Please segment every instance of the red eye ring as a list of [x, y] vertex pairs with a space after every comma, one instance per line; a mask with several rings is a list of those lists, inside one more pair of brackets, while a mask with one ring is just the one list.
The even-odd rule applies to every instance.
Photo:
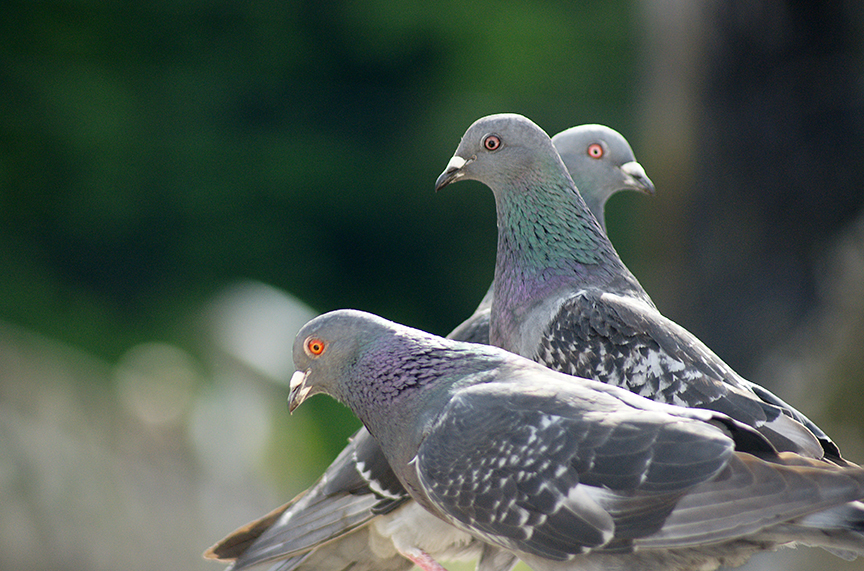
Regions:
[[591, 158], [598, 159], [602, 158], [604, 154], [604, 150], [602, 146], [598, 143], [594, 143], [589, 145], [587, 149], [587, 153]]
[[306, 341], [304, 347], [307, 353], [311, 356], [316, 357], [321, 355], [325, 351], [326, 347], [325, 341], [319, 338], [315, 337], [309, 337]]
[[484, 148], [490, 151], [494, 151], [501, 147], [501, 142], [500, 138], [496, 135], [488, 135], [483, 141]]

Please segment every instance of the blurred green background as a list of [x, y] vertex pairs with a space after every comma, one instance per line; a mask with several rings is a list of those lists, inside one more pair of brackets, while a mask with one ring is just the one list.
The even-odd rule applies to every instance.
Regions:
[[[581, 123], [605, 123], [625, 134], [657, 188], [657, 196], [618, 195], [606, 208], [611, 240], [663, 312], [697, 334], [742, 374], [775, 390], [826, 428], [852, 460], [862, 461], [864, 362], [864, 190], [864, 7], [850, 2], [670, 2], [661, 0], [554, 2], [222, 2], [9, 1], [0, 20], [0, 501], [0, 569], [219, 569], [200, 560], [200, 552], [235, 527], [287, 500], [312, 482], [359, 424], [344, 408], [321, 396], [289, 418], [285, 404], [292, 335], [307, 318], [327, 310], [350, 306], [443, 335], [471, 313], [491, 281], [495, 246], [495, 207], [489, 190], [474, 182], [434, 192], [433, 186], [470, 122], [489, 113], [519, 112], [553, 133]], [[806, 550], [758, 559], [763, 568], [792, 568], [828, 554]], [[830, 557], [836, 568], [862, 568]]]

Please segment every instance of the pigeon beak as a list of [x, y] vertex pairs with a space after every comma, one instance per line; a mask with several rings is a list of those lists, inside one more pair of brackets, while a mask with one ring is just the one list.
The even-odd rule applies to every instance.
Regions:
[[457, 155], [454, 155], [449, 162], [443, 173], [437, 178], [435, 186], [435, 190], [438, 191], [449, 184], [464, 176], [464, 167], [471, 163], [473, 159], [466, 160]]
[[296, 408], [306, 399], [309, 394], [312, 387], [305, 384], [310, 371], [301, 371], [297, 370], [292, 376], [290, 382], [290, 392], [288, 400], [289, 413], [293, 413]]
[[644, 193], [653, 196], [655, 192], [655, 188], [653, 182], [649, 179], [640, 163], [632, 161], [621, 165], [620, 170], [624, 173], [627, 187]]

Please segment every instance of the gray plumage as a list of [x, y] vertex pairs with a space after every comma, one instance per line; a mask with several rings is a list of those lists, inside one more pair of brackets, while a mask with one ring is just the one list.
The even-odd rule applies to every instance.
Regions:
[[606, 126], [593, 124], [575, 126], [552, 136], [552, 143], [590, 211], [605, 233], [605, 206], [610, 197], [619, 191], [632, 190], [653, 195], [655, 190], [643, 167], [636, 160], [632, 149], [626, 139], [618, 132]]
[[709, 569], [721, 564], [738, 564], [757, 551], [797, 542], [857, 553], [864, 551], [859, 504], [851, 503], [864, 495], [864, 471], [778, 451], [759, 433], [721, 413], [660, 404], [611, 385], [564, 375], [498, 348], [443, 339], [359, 311], [341, 310], [317, 317], [301, 329], [294, 346], [295, 373], [288, 402], [292, 410], [314, 393], [327, 393], [349, 406], [376, 439], [403, 486], [419, 504], [440, 518], [520, 558], [537, 571], [575, 569]]
[[[285, 559], [273, 571], [290, 571], [295, 569], [340, 570], [350, 561], [352, 571], [409, 570], [414, 564], [400, 554], [394, 543], [407, 555], [421, 551], [442, 560], [482, 560], [480, 569], [502, 571], [511, 568], [514, 561], [467, 536], [444, 527], [424, 510], [417, 510], [407, 493], [396, 480], [377, 444], [365, 429], [361, 429], [315, 484], [303, 495], [261, 519], [240, 528], [209, 549], [204, 557], [233, 563], [230, 568], [236, 571], [264, 562]], [[582, 125], [560, 132], [553, 140], [573, 179], [580, 188], [588, 206], [604, 228], [604, 205], [613, 194], [626, 189], [653, 195], [654, 186], [636, 159], [626, 139], [613, 129], [600, 125]], [[491, 286], [475, 312], [448, 336], [453, 339], [481, 343], [489, 343], [489, 319], [493, 290]], [[313, 555], [310, 550], [325, 545]]]
[[[610, 197], [618, 192], [631, 190], [653, 195], [656, 189], [635, 156], [627, 140], [618, 132], [606, 126], [593, 124], [588, 124], [570, 128], [554, 136], [552, 142], [561, 159], [590, 212], [605, 234], [605, 206]], [[459, 340], [489, 344], [489, 317], [494, 296], [494, 281], [473, 314], [453, 331], [448, 337]], [[599, 155], [593, 151], [599, 149]]]
[[845, 464], [835, 444], [815, 424], [767, 390], [745, 380], [690, 333], [658, 312], [647, 293], [625, 266], [576, 189], [549, 137], [531, 121], [519, 115], [503, 114], [479, 119], [466, 131], [453, 158], [435, 185], [439, 189], [459, 179], [477, 180], [489, 186], [495, 196], [499, 234], [490, 322], [490, 343], [561, 371], [613, 384], [659, 402], [717, 410], [761, 431], [778, 449]]

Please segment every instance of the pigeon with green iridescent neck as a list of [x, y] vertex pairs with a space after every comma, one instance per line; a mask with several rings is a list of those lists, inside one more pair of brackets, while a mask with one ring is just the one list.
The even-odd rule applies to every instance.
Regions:
[[[274, 568], [280, 571], [339, 570], [349, 566], [354, 571], [408, 571], [416, 560], [422, 567], [425, 557], [447, 561], [483, 559], [482, 569], [506, 570], [515, 560], [485, 547], [469, 536], [435, 518], [414, 503], [398, 482], [377, 444], [362, 428], [316, 483], [300, 497], [264, 517], [237, 530], [211, 548], [204, 556], [232, 563], [231, 569], [236, 571], [267, 561], [283, 560]], [[653, 195], [655, 187], [636, 158], [626, 139], [615, 130], [601, 125], [583, 125], [564, 130], [552, 140], [588, 205], [603, 226], [605, 203], [617, 192], [627, 190]], [[474, 313], [447, 337], [459, 340], [487, 343], [492, 287]]]
[[580, 195], [547, 134], [527, 118], [512, 113], [484, 117], [469, 127], [450, 162], [437, 181], [437, 190], [458, 180], [477, 180], [487, 185], [495, 196], [498, 225], [498, 243], [490, 320], [490, 343], [563, 372], [620, 386], [642, 396], [664, 403], [716, 410], [758, 430], [780, 450], [846, 465], [834, 443], [811, 421], [765, 389], [742, 378], [693, 335], [658, 312], [645, 290], [627, 269]]
[[801, 543], [853, 554], [864, 553], [864, 514], [856, 500], [864, 495], [864, 469], [840, 466], [788, 452], [781, 454], [757, 431], [716, 411], [680, 407], [654, 402], [612, 385], [563, 374], [499, 348], [445, 339], [355, 310], [340, 310], [314, 318], [299, 331], [293, 349], [295, 368], [289, 401], [291, 411], [315, 393], [327, 393], [350, 407], [374, 437], [403, 486], [418, 504], [444, 521], [526, 562], [534, 571], [560, 571], [596, 569], [685, 571], [740, 564], [757, 551]]
[[[570, 128], [554, 136], [552, 142], [586, 204], [605, 234], [605, 206], [610, 197], [620, 191], [631, 190], [651, 195], [655, 192], [654, 186], [640, 163], [636, 161], [635, 156], [627, 140], [618, 132], [606, 126], [593, 124], [588, 124]], [[447, 337], [462, 340], [488, 344], [489, 316], [494, 295], [494, 282], [473, 314]]]

